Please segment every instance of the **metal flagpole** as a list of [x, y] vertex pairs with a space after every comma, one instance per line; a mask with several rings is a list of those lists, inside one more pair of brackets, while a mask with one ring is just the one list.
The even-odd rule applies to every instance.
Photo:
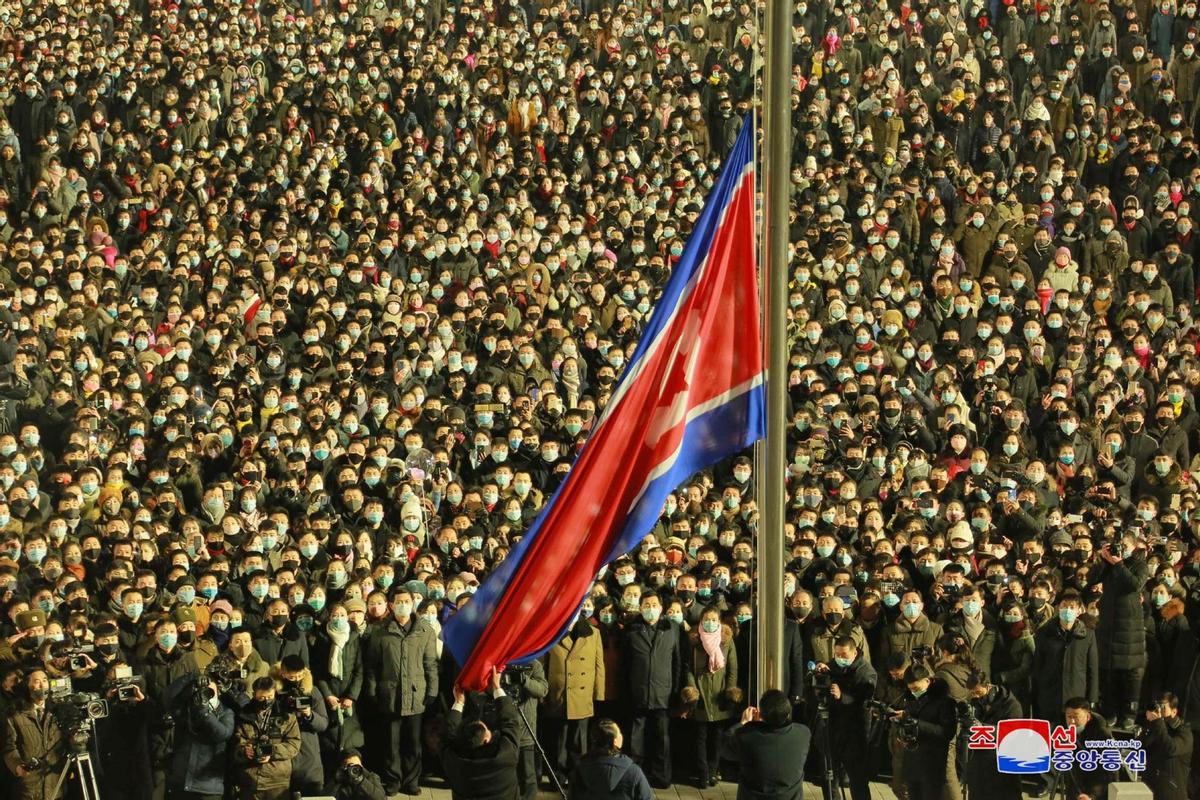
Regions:
[[765, 363], [767, 367], [767, 431], [765, 458], [759, 459], [761, 502], [758, 549], [758, 690], [783, 689], [783, 654], [784, 620], [783, 591], [787, 378], [786, 303], [787, 299], [791, 133], [792, 9], [789, 0], [768, 0], [766, 9], [764, 78], [762, 183], [764, 195], [763, 231], [766, 257], [761, 272], [766, 285]]

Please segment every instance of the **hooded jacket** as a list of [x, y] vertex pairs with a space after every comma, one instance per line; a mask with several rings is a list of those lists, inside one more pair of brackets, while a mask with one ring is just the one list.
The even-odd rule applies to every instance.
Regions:
[[641, 768], [623, 753], [612, 755], [590, 755], [581, 760], [573, 773], [568, 796], [569, 800], [652, 800], [655, 796]]

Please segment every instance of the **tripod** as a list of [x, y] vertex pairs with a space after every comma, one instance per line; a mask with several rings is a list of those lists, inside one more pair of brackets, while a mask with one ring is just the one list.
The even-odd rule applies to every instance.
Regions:
[[517, 703], [516, 708], [533, 742], [534, 746], [555, 786], [558, 792], [565, 800], [567, 797], [567, 793], [554, 770], [552, 765], [529, 721], [519, 703]]
[[94, 767], [90, 753], [86, 750], [82, 752], [68, 752], [67, 758], [51, 796], [57, 797], [73, 766], [79, 777], [82, 800], [99, 800], [100, 794]]
[[828, 705], [828, 696], [822, 693], [819, 697], [817, 705], [817, 727], [823, 764], [824, 798], [830, 800], [836, 795], [842, 800], [846, 800], [845, 791], [841, 785], [835, 773], [832, 756], [830, 713]]

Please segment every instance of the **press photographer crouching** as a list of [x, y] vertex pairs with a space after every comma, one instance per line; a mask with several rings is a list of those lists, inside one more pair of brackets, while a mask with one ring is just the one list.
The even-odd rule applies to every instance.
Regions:
[[357, 750], [348, 750], [344, 754], [339, 768], [332, 783], [326, 787], [326, 794], [341, 800], [387, 800], [380, 777], [366, 768]]
[[48, 708], [49, 690], [49, 678], [44, 669], [35, 669], [26, 676], [24, 683], [24, 702], [19, 711], [7, 720], [3, 746], [4, 761], [9, 772], [17, 777], [14, 800], [54, 800], [63, 796], [60, 774], [65, 763], [66, 742], [58, 722]]
[[236, 769], [236, 777], [242, 800], [283, 800], [288, 797], [292, 770], [291, 763], [300, 751], [301, 742], [300, 729], [295, 715], [280, 708], [276, 702], [275, 681], [269, 677], [261, 677], [252, 684], [252, 701], [243, 710], [235, 727], [233, 753]]
[[918, 663], [910, 666], [905, 673], [907, 692], [901, 708], [892, 712], [889, 718], [899, 731], [899, 738], [908, 751], [903, 762], [909, 800], [940, 800], [946, 783], [949, 752], [957, 727], [956, 705], [949, 695], [946, 684], [934, 678], [928, 667]]

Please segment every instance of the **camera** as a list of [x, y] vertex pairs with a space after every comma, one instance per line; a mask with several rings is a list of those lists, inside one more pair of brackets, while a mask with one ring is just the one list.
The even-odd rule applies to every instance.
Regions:
[[510, 663], [501, 675], [501, 683], [505, 693], [511, 697], [515, 703], [520, 704], [527, 699], [525, 684], [528, 677], [532, 670], [532, 666], [525, 664], [514, 665]]
[[119, 664], [114, 667], [113, 678], [104, 685], [104, 694], [115, 693], [115, 699], [119, 702], [138, 701], [139, 688], [145, 694], [144, 678], [133, 674], [132, 669], [129, 665]]
[[352, 785], [356, 785], [361, 784], [365, 776], [365, 768], [360, 764], [351, 764], [343, 767], [342, 772], [347, 782]]
[[209, 682], [216, 685], [220, 693], [227, 693], [235, 690], [243, 686], [248, 673], [245, 667], [240, 665], [228, 658], [217, 658], [197, 678], [198, 685], [203, 685], [205, 689], [211, 692], [208, 686]]
[[90, 692], [74, 692], [69, 678], [50, 679], [49, 708], [63, 732], [69, 748], [72, 752], [79, 753], [87, 751], [94, 721], [108, 716], [108, 702], [98, 694]]
[[933, 655], [933, 650], [931, 646], [927, 645], [918, 645], [912, 648], [910, 656], [910, 660], [915, 663], [928, 661]]
[[267, 737], [263, 736], [258, 738], [251, 744], [252, 752], [252, 757], [254, 760], [274, 758], [274, 743]]
[[829, 692], [833, 684], [833, 675], [826, 669], [815, 669], [808, 672], [808, 679], [810, 687], [814, 692], [823, 693]]
[[280, 711], [286, 713], [297, 713], [311, 710], [313, 706], [313, 701], [311, 695], [286, 693], [277, 696], [277, 705]]
[[95, 649], [93, 645], [84, 643], [62, 643], [51, 651], [52, 657], [56, 659], [65, 659], [67, 671], [73, 672], [90, 669], [92, 659], [88, 658], [88, 654], [94, 653]]

